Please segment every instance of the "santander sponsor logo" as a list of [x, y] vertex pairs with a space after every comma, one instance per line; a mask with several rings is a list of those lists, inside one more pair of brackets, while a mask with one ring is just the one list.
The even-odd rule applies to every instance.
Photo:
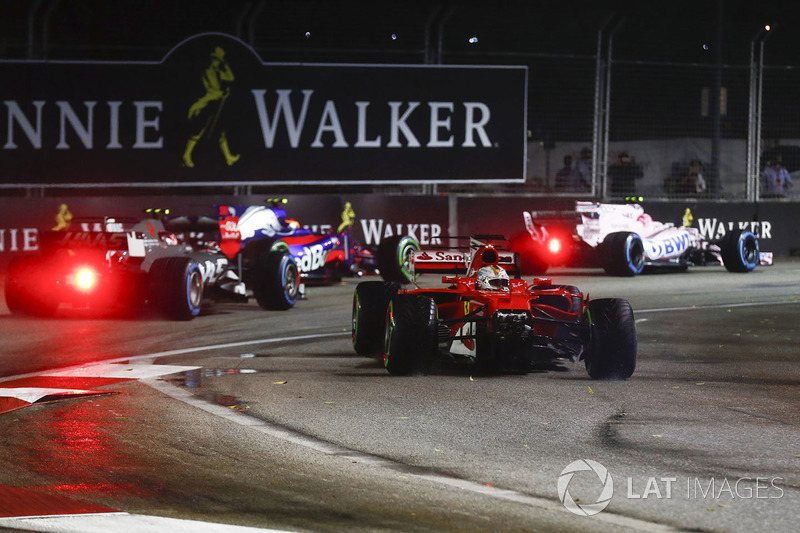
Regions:
[[470, 258], [469, 253], [457, 250], [441, 250], [430, 253], [423, 251], [414, 255], [415, 262], [445, 262], [468, 263]]

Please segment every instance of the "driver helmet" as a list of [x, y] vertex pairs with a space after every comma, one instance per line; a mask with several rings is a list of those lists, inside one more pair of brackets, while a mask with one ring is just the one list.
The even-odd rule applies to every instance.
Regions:
[[507, 272], [502, 268], [495, 265], [489, 265], [480, 268], [478, 271], [476, 284], [478, 289], [482, 290], [509, 291], [509, 278]]

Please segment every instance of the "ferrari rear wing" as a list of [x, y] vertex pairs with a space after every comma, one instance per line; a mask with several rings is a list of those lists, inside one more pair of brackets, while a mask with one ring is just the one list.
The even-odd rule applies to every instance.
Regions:
[[448, 246], [442, 247], [428, 247], [431, 249], [449, 249], [456, 248], [465, 250], [468, 248], [473, 249], [490, 244], [498, 250], [511, 250], [511, 242], [505, 235], [489, 234], [479, 234], [470, 236], [453, 236], [441, 237], [441, 240], [448, 243]]
[[[452, 248], [438, 248], [412, 251], [411, 262], [414, 274], [466, 275], [472, 259], [472, 250]], [[516, 253], [509, 250], [498, 250], [499, 259], [497, 265], [506, 270], [510, 277], [519, 277], [520, 272]]]

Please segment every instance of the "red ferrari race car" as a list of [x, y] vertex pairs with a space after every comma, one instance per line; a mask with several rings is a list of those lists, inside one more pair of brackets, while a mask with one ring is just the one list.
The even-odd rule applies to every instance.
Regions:
[[475, 237], [467, 249], [428, 249], [412, 252], [411, 259], [413, 274], [440, 273], [445, 287], [407, 289], [398, 283], [375, 281], [360, 282], [355, 289], [352, 306], [352, 342], [356, 353], [369, 356], [381, 354], [386, 368], [393, 375], [426, 374], [435, 360], [475, 365], [480, 371], [530, 371], [561, 360], [583, 361], [591, 379], [628, 379], [633, 373], [636, 365], [637, 343], [633, 310], [626, 300], [613, 298], [591, 300], [574, 286], [554, 284], [550, 279], [537, 278], [530, 284], [519, 277], [517, 255], [508, 248], [508, 241], [500, 236], [485, 235]]

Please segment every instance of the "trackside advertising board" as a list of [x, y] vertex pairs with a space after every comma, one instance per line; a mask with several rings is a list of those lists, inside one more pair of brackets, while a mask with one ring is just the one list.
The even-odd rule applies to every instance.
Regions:
[[525, 176], [527, 67], [301, 64], [266, 63], [242, 41], [226, 34], [201, 34], [179, 44], [159, 62], [126, 62], [0, 61], [0, 148], [1, 186], [100, 184], [104, 186], [140, 184], [318, 184], [448, 182], [523, 182]]
[[[170, 209], [169, 217], [186, 217], [196, 220], [199, 216], [216, 220], [219, 205], [268, 205], [263, 196], [190, 196], [172, 197], [150, 196], [111, 197], [13, 198], [0, 197], [0, 282], [7, 263], [16, 255], [39, 253], [44, 232], [50, 231], [69, 231], [84, 227], [88, 218], [101, 220], [105, 217], [141, 219], [146, 216], [145, 210], [155, 208]], [[443, 196], [389, 196], [365, 194], [347, 195], [290, 195], [286, 197], [287, 203], [280, 205], [291, 219], [297, 220], [300, 225], [318, 234], [348, 232], [355, 241], [365, 246], [377, 247], [384, 239], [397, 235], [412, 235], [423, 246], [442, 245], [441, 238], [449, 232], [448, 198]], [[208, 231], [187, 227], [186, 232]]]

